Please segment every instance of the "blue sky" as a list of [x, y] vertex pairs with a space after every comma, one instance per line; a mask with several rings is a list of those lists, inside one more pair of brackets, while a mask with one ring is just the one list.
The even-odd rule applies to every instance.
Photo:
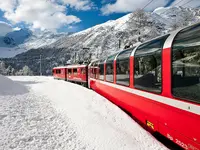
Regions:
[[[0, 1], [0, 21], [8, 23], [14, 28], [16, 27], [23, 28], [25, 27], [34, 30], [49, 30], [61, 32], [75, 32], [80, 31], [101, 23], [105, 22], [109, 20], [114, 20], [123, 16], [128, 13], [132, 12], [137, 9], [143, 7], [152, 0], [33, 0], [6, 0], [4, 1]], [[200, 0], [154, 0], [145, 8], [145, 11], [152, 11], [158, 7], [178, 6], [189, 7], [196, 7], [200, 6]]]
[[[107, 16], [101, 14], [100, 10], [81, 11], [70, 10], [69, 12], [74, 15], [79, 17], [81, 20], [81, 22], [76, 24], [75, 26], [74, 24], [74, 29], [77, 30], [83, 30], [98, 24], [103, 23], [109, 20], [114, 20], [123, 16], [128, 13], [116, 13], [108, 15], [105, 15]], [[61, 31], [65, 29], [62, 29], [64, 28], [60, 29]], [[66, 30], [68, 30], [67, 28]]]

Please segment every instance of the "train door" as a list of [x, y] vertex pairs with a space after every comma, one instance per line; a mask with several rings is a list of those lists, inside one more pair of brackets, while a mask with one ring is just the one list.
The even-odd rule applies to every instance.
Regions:
[[87, 68], [87, 78], [88, 84], [88, 88], [91, 88], [90, 84], [91, 80], [90, 81], [91, 75], [91, 67], [92, 63], [90, 63]]

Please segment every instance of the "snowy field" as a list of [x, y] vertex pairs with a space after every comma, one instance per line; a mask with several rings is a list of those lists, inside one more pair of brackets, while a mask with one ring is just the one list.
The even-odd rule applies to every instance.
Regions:
[[0, 146], [0, 150], [7, 150], [11, 149], [22, 150], [71, 150], [138, 150], [165, 150], [166, 148], [122, 111], [117, 107], [101, 96], [90, 90], [74, 84], [59, 80], [55, 80], [51, 77], [9, 77], [9, 79], [0, 75]]

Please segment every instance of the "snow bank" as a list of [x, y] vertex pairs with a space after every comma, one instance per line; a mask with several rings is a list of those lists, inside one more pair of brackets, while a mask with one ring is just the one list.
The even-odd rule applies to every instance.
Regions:
[[38, 96], [31, 92], [26, 94], [14, 96], [6, 96], [0, 97], [0, 142], [0, 150], [61, 150], [81, 150], [88, 149], [86, 145], [82, 144], [77, 135], [76, 131], [73, 127], [69, 119], [62, 114], [57, 113], [46, 98], [42, 96]]
[[25, 86], [13, 81], [10, 79], [4, 76], [0, 75], [0, 96], [7, 95], [15, 95], [24, 94], [28, 92], [28, 90]]
[[58, 150], [106, 150], [163, 150], [168, 149], [160, 143], [153, 137], [116, 106], [103, 97], [93, 91], [78, 85], [63, 81], [55, 80], [51, 77], [8, 77], [14, 81], [14, 82], [0, 75], [0, 80], [1, 90], [8, 91], [12, 87], [12, 92], [16, 91], [25, 87], [30, 90], [25, 94], [17, 95], [0, 95], [0, 149], [4, 149], [8, 150], [15, 149], [40, 150], [38, 149], [47, 150], [55, 149]]
[[63, 81], [54, 80], [51, 78], [41, 78], [38, 80], [44, 80], [46, 81], [40, 84], [36, 84], [32, 85], [32, 90], [36, 91], [40, 95], [44, 96], [51, 100], [52, 104], [57, 111], [61, 112], [67, 116], [72, 122], [76, 130], [78, 135], [82, 138], [82, 142], [86, 143], [95, 149], [99, 150], [106, 149], [111, 150], [109, 149], [117, 150], [121, 149], [126, 150], [134, 149], [149, 150], [156, 150], [167, 149], [153, 137], [147, 132], [116, 106], [103, 97], [99, 95], [93, 91], [78, 85]]

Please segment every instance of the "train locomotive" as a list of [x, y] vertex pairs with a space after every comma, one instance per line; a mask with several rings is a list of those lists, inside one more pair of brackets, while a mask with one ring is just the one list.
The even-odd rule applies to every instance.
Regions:
[[186, 150], [200, 150], [200, 23], [199, 23], [156, 38], [119, 52], [109, 56], [103, 60], [97, 60], [92, 62], [88, 65], [71, 65], [63, 67], [58, 67], [53, 69], [53, 76], [56, 78], [83, 84], [106, 98], [121, 108], [127, 111], [150, 129], [163, 135]]

